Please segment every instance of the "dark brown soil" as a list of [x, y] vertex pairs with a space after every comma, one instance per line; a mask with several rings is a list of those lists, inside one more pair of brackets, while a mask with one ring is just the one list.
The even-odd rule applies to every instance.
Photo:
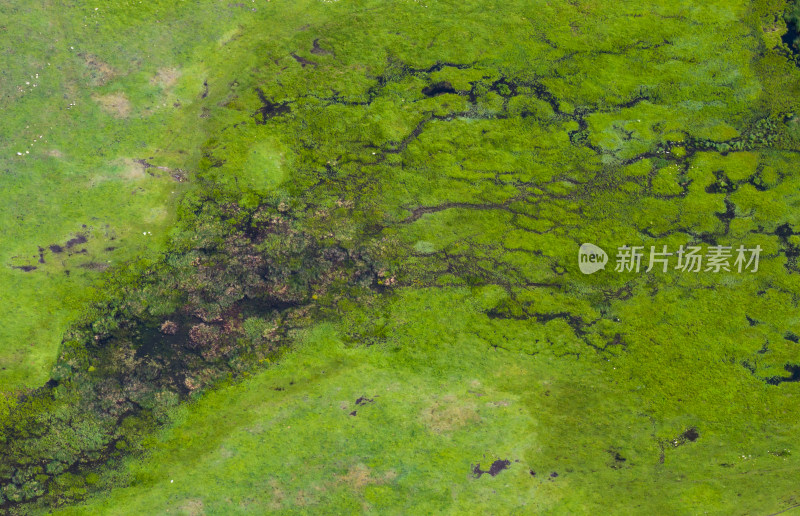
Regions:
[[314, 62], [297, 55], [297, 54], [293, 52], [293, 53], [290, 54], [303, 68], [309, 65], [317, 67], [317, 63]]
[[[266, 124], [267, 120], [276, 116], [288, 113], [292, 110], [286, 101], [281, 103], [274, 102], [266, 96], [266, 94], [260, 88], [256, 88], [255, 90], [263, 106], [253, 114], [257, 125], [262, 125]], [[261, 115], [261, 119], [258, 118], [257, 115]]]
[[448, 82], [444, 81], [442, 82], [434, 83], [422, 89], [422, 93], [427, 96], [431, 97], [443, 94], [453, 94], [457, 93], [453, 86]]
[[472, 471], [473, 475], [477, 478], [480, 478], [483, 474], [487, 473], [491, 476], [495, 476], [510, 466], [511, 462], [510, 460], [506, 460], [498, 459], [491, 464], [489, 470], [482, 470], [479, 464], [474, 465]]
[[67, 241], [65, 245], [66, 248], [69, 249], [77, 245], [83, 244], [87, 242], [88, 241], [85, 235], [79, 234], [77, 236]]
[[309, 51], [313, 54], [318, 55], [327, 55], [332, 54], [332, 52], [328, 50], [321, 48], [319, 44], [319, 38], [318, 38], [313, 41], [313, 48]]
[[682, 437], [691, 442], [694, 442], [701, 436], [696, 428], [693, 427], [688, 429], [682, 434]]

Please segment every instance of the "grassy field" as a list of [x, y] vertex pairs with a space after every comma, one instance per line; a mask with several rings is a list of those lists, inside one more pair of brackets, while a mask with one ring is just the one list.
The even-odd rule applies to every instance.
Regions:
[[[800, 372], [798, 297], [800, 104], [800, 72], [784, 37], [786, 2], [588, 2], [260, 1], [247, 3], [2, 6], [15, 20], [0, 35], [13, 40], [38, 27], [27, 51], [8, 52], [13, 74], [4, 74], [0, 156], [4, 185], [4, 305], [12, 307], [0, 332], [1, 387], [8, 390], [50, 383], [27, 398], [8, 398], [0, 449], [0, 507], [14, 513], [117, 514], [409, 513], [676, 514], [770, 514], [798, 506], [796, 433]], [[613, 260], [620, 246], [761, 248], [757, 272], [660, 270], [614, 271]], [[588, 276], [578, 270], [578, 248], [586, 241], [604, 248], [612, 261], [605, 270]]]
[[[723, 366], [682, 379], [698, 393], [681, 393], [666, 380], [678, 369], [667, 360], [649, 359], [648, 367], [661, 366], [663, 371], [649, 371], [630, 360], [606, 362], [592, 357], [566, 360], [545, 352], [533, 357], [517, 350], [531, 347], [525, 329], [500, 328], [484, 313], [505, 295], [500, 288], [403, 291], [382, 312], [388, 337], [380, 344], [367, 348], [347, 341], [352, 322], [317, 326], [280, 365], [182, 408], [175, 416], [175, 424], [152, 441], [147, 459], [129, 461], [124, 470], [127, 487], [102, 495], [90, 503], [58, 513], [69, 514], [255, 514], [273, 511], [290, 514], [422, 513], [557, 514], [696, 514], [770, 514], [792, 502], [798, 464], [790, 429], [792, 396], [778, 403], [772, 389], [741, 375], [715, 387], [698, 388], [701, 375], [723, 374]], [[700, 436], [694, 443], [680, 436], [695, 424]], [[496, 462], [509, 461], [495, 476], [489, 473]], [[770, 416], [786, 410], [785, 420]]]
[[175, 201], [186, 188], [197, 159], [199, 147], [206, 139], [201, 99], [209, 72], [202, 65], [205, 53], [213, 52], [216, 41], [237, 25], [243, 11], [208, 2], [196, 7], [174, 2], [112, 2], [98, 8], [94, 3], [52, 1], [35, 3], [11, 1], [0, 6], [4, 52], [3, 74], [0, 78], [0, 171], [2, 246], [0, 253], [0, 303], [6, 308], [0, 328], [0, 391], [40, 386], [47, 379], [65, 328], [88, 304], [101, 271], [108, 266], [129, 261], [163, 245], [175, 217]]

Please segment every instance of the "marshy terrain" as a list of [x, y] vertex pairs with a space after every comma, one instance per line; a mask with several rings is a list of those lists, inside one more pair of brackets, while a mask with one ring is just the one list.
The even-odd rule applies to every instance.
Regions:
[[[13, 0], [0, 6], [0, 32], [6, 59], [0, 79], [0, 221], [3, 229], [0, 256], [0, 509], [10, 514], [203, 514], [326, 513], [769, 514], [800, 506], [797, 489], [800, 380], [800, 231], [798, 7], [785, 1], [653, 2], [306, 1], [40, 3]], [[619, 246], [761, 248], [756, 271], [604, 270], [587, 276], [578, 269], [578, 248], [588, 241], [606, 250], [613, 261]]]

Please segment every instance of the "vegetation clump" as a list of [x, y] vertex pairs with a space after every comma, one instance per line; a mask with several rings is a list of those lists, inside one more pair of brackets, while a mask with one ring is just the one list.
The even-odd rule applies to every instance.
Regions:
[[[238, 377], [267, 360], [276, 360], [297, 329], [305, 327], [322, 308], [309, 302], [347, 285], [347, 294], [357, 300], [377, 289], [380, 257], [373, 249], [356, 248], [344, 249], [333, 242], [321, 244], [318, 236], [302, 230], [294, 214], [265, 204], [252, 211], [228, 203], [219, 211], [211, 205], [196, 217], [196, 230], [187, 242], [175, 242], [176, 250], [140, 273], [138, 282], [122, 284], [107, 305], [95, 307], [94, 318], [70, 330], [49, 383], [18, 401], [0, 433], [0, 491], [4, 510], [38, 499], [50, 505], [81, 497], [87, 488], [78, 478], [89, 468], [141, 448], [142, 438], [166, 420], [167, 411], [191, 394], [224, 379]], [[273, 328], [259, 333], [247, 331], [257, 324]]]

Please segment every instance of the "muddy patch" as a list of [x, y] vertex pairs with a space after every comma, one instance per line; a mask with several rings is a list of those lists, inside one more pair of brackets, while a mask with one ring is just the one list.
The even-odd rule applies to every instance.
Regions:
[[130, 102], [124, 94], [120, 92], [97, 96], [92, 97], [100, 106], [107, 113], [117, 118], [127, 118], [131, 112], [131, 106]]
[[310, 51], [312, 54], [317, 55], [329, 55], [334, 53], [330, 51], [323, 48], [319, 45], [319, 38], [318, 38], [313, 41], [312, 45], [313, 45], [311, 50]]
[[85, 65], [90, 71], [92, 83], [95, 86], [101, 86], [113, 78], [117, 75], [116, 71], [109, 65], [101, 60], [97, 56], [90, 54], [83, 53], [78, 55], [83, 58]]
[[199, 499], [191, 499], [184, 502], [179, 508], [180, 514], [188, 516], [200, 516], [206, 514], [203, 501]]
[[800, 366], [792, 364], [786, 364], [783, 369], [789, 373], [790, 373], [790, 376], [775, 376], [765, 379], [766, 383], [770, 385], [778, 385], [782, 383], [787, 383], [796, 382], [800, 381]]
[[309, 60], [297, 55], [297, 54], [293, 52], [289, 55], [304, 68], [307, 66], [312, 66], [316, 67], [317, 63]]
[[55, 244], [51, 244], [53, 245], [48, 246], [49, 250], [53, 253], [58, 254], [63, 252], [64, 248], [62, 246]]
[[[255, 90], [263, 106], [253, 114], [255, 120], [257, 125], [264, 125], [271, 118], [284, 114], [289, 113], [291, 110], [287, 102], [277, 103], [268, 98], [261, 88], [256, 88]], [[259, 114], [261, 118], [259, 121]]]
[[181, 76], [181, 73], [179, 69], [175, 68], [164, 67], [159, 69], [156, 74], [156, 75], [151, 78], [150, 85], [159, 86], [163, 88], [169, 88], [175, 85]]
[[472, 423], [478, 422], [480, 418], [475, 408], [475, 403], [460, 401], [455, 396], [446, 396], [438, 400], [422, 411], [421, 420], [429, 430], [436, 434], [440, 434], [457, 430], [466, 426]]
[[78, 245], [85, 244], [88, 240], [86, 236], [82, 234], [78, 234], [73, 238], [67, 241], [65, 245], [65, 249], [70, 249]]
[[360, 490], [369, 485], [378, 484], [382, 484], [392, 480], [396, 477], [396, 473], [390, 470], [381, 475], [376, 475], [374, 471], [364, 464], [358, 464], [351, 467], [345, 475], [337, 475], [336, 479], [338, 484], [344, 484], [356, 490]]
[[616, 448], [612, 448], [606, 451], [610, 457], [609, 467], [613, 469], [621, 469], [627, 466], [627, 460]]
[[442, 81], [430, 85], [422, 89], [422, 93], [428, 97], [432, 97], [444, 94], [456, 94], [457, 92], [450, 83], [446, 81]]
[[141, 160], [136, 160], [129, 158], [125, 158], [119, 163], [123, 170], [121, 175], [125, 179], [133, 181], [141, 179], [146, 176], [146, 167], [142, 164]]
[[29, 265], [25, 265], [23, 266], [12, 266], [13, 269], [22, 270], [20, 271], [26, 272], [30, 272], [37, 269], [37, 267], [35, 266]]
[[169, 173], [170, 177], [177, 182], [183, 182], [188, 180], [188, 176], [185, 170], [179, 169], [174, 169], [164, 166], [153, 165], [145, 159], [138, 159], [134, 160], [131, 160], [137, 167], [141, 167], [142, 173], [146, 173], [152, 176], [156, 176], [152, 169]]
[[472, 465], [472, 473], [475, 478], [480, 478], [484, 474], [488, 474], [493, 477], [509, 467], [512, 461], [508, 460], [498, 459], [492, 463], [488, 470], [482, 470], [480, 464]]
[[670, 447], [677, 448], [691, 442], [694, 442], [701, 437], [697, 428], [692, 426], [687, 429], [675, 438], [666, 440], [662, 440], [659, 442], [661, 449], [661, 461], [663, 461], [664, 453], [664, 449]]
[[697, 428], [693, 427], [692, 427], [688, 429], [680, 436], [683, 438], [688, 441], [693, 442], [697, 440], [700, 436], [699, 432], [698, 432]]

